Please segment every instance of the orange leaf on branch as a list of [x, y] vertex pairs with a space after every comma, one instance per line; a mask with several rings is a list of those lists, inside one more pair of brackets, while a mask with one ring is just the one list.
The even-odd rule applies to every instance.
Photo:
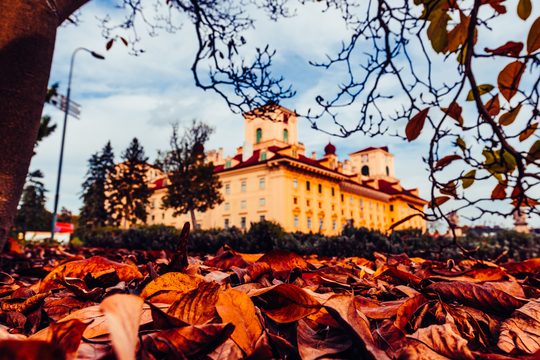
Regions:
[[499, 74], [497, 81], [499, 89], [504, 98], [508, 101], [517, 93], [520, 81], [527, 65], [519, 61], [514, 61], [506, 66]]
[[495, 95], [493, 98], [488, 101], [485, 105], [486, 110], [490, 116], [497, 116], [500, 111], [500, 104], [498, 95]]
[[448, 155], [442, 158], [436, 162], [435, 167], [436, 170], [440, 170], [447, 166], [451, 163], [456, 160], [462, 159], [463, 158], [459, 155], [455, 154], [451, 155]]
[[507, 126], [513, 123], [518, 115], [520, 111], [522, 105], [518, 105], [518, 106], [511, 110], [501, 115], [499, 119], [499, 124], [505, 126]]
[[519, 141], [524, 141], [534, 134], [535, 132], [538, 128], [538, 122], [536, 122], [531, 124], [519, 134]]
[[464, 122], [462, 115], [462, 108], [458, 103], [454, 102], [452, 102], [449, 106], [448, 108], [442, 108], [441, 110], [449, 116], [456, 120], [460, 126], [463, 126], [463, 122]]
[[527, 40], [527, 52], [530, 54], [539, 49], [540, 47], [540, 17], [534, 21], [534, 22], [529, 32]]
[[520, 56], [519, 55], [522, 50], [524, 46], [522, 42], [520, 42], [508, 41], [507, 43], [497, 48], [493, 49], [485, 48], [484, 50], [489, 53], [491, 53], [495, 55], [504, 55], [514, 57]]
[[491, 194], [491, 199], [494, 200], [501, 200], [506, 198], [506, 186], [508, 186], [504, 183], [498, 183], [493, 190]]

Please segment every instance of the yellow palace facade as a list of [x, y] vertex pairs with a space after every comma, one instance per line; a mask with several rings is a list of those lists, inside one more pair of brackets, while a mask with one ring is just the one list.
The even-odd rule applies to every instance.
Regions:
[[[423, 209], [427, 202], [419, 197], [417, 189], [404, 189], [394, 175], [393, 156], [386, 147], [364, 149], [350, 154], [348, 159], [341, 161], [337, 158], [335, 146], [329, 143], [324, 149], [324, 155], [318, 159], [315, 152], [307, 157], [304, 145], [298, 141], [297, 120], [295, 113], [274, 104], [244, 114], [245, 122], [244, 146], [239, 147], [235, 155], [224, 157], [222, 149], [207, 152], [207, 161], [212, 161], [223, 185], [222, 190], [224, 202], [207, 212], [196, 214], [198, 227], [205, 229], [212, 228], [224, 228], [235, 226], [246, 230], [253, 221], [268, 220], [278, 222], [286, 231], [317, 232], [328, 235], [338, 234], [347, 223], [376, 230], [385, 231], [395, 222], [414, 212], [412, 208]], [[166, 193], [166, 177], [154, 169], [149, 178], [153, 194], [150, 200], [148, 223], [170, 225], [179, 227], [189, 220], [188, 215], [173, 218], [172, 211], [161, 209], [161, 199]], [[425, 231], [426, 225], [422, 218], [414, 217], [397, 228], [416, 228]]]

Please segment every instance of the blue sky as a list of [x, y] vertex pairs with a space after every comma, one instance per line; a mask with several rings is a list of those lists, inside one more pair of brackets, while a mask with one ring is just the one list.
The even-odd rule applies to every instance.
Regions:
[[[193, 31], [188, 22], [174, 34], [162, 32], [156, 37], [148, 36], [143, 26], [138, 28], [145, 54], [134, 56], [118, 41], [109, 52], [105, 50], [105, 41], [101, 35], [98, 18], [110, 13], [113, 17], [123, 14], [110, 5], [111, 1], [91, 1], [79, 13], [80, 25], [62, 26], [58, 32], [50, 82], [60, 82], [60, 93], [65, 93], [70, 55], [76, 47], [83, 46], [104, 54], [107, 60], [96, 60], [84, 52], [77, 55], [73, 81], [72, 98], [82, 106], [81, 120], [69, 118], [60, 201], [60, 205], [77, 212], [81, 205], [79, 197], [88, 158], [110, 140], [118, 158], [134, 136], [139, 138], [151, 160], [155, 159], [158, 150], [167, 148], [171, 122], [187, 123], [195, 118], [205, 121], [216, 128], [207, 148], [223, 147], [226, 154], [233, 154], [243, 140], [243, 117], [231, 112], [219, 96], [195, 87], [190, 68], [196, 47]], [[302, 9], [299, 16], [276, 23], [264, 20], [258, 22], [256, 30], [247, 34], [248, 45], [263, 46], [267, 43], [278, 49], [275, 65], [276, 71], [282, 73], [298, 92], [296, 97], [283, 103], [287, 107], [301, 110], [313, 103], [314, 97], [339, 83], [340, 72], [323, 72], [308, 65], [308, 60], [322, 60], [326, 54], [338, 49], [346, 31], [335, 13], [322, 14], [316, 4]], [[364, 147], [388, 145], [396, 158], [395, 171], [405, 187], [419, 187], [422, 196], [428, 197], [429, 187], [425, 165], [420, 159], [427, 153], [427, 136], [421, 136], [418, 141], [407, 143], [390, 136], [371, 138], [356, 133], [346, 139], [334, 138], [312, 129], [306, 120], [300, 120], [299, 137], [306, 146], [306, 152], [317, 151], [320, 157], [324, 146], [329, 140], [336, 144], [340, 158], [344, 159], [348, 153]], [[61, 133], [59, 129], [40, 145], [31, 165], [31, 169], [41, 169], [45, 174], [45, 183], [49, 191], [49, 208], [52, 208], [53, 191], [55, 184]], [[47, 105], [43, 112], [51, 116], [61, 126], [62, 113]], [[509, 219], [486, 219], [481, 223], [512, 225]], [[344, 111], [344, 118], [354, 119], [356, 113], [354, 107]], [[540, 227], [540, 219], [533, 219], [533, 223]], [[509, 33], [517, 31], [510, 27]]]

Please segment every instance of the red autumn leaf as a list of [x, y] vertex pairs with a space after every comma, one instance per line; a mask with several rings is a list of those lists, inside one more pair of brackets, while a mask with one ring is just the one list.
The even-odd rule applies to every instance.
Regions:
[[420, 134], [422, 130], [430, 108], [427, 108], [422, 110], [410, 119], [406, 126], [405, 132], [407, 137], [408, 141], [412, 141], [416, 139]]
[[436, 197], [430, 202], [429, 207], [432, 208], [439, 206], [450, 200], [450, 197], [448, 196], [439, 196], [437, 197]]
[[255, 298], [260, 298], [263, 303], [259, 303], [266, 315], [273, 320], [279, 323], [288, 323], [296, 321], [318, 311], [321, 306], [319, 302], [313, 297], [297, 286], [283, 283], [281, 284], [258, 290], [249, 293], [250, 297]]
[[406, 326], [420, 307], [424, 305], [428, 300], [421, 294], [417, 295], [412, 297], [406, 300], [399, 308], [397, 312], [396, 319], [394, 323], [397, 328], [404, 330]]
[[486, 110], [490, 116], [497, 116], [500, 111], [500, 104], [498, 95], [495, 95], [493, 98], [488, 101], [485, 105]]
[[506, 66], [499, 74], [497, 82], [500, 91], [504, 98], [508, 101], [517, 93], [520, 81], [523, 73], [524, 73], [526, 66], [525, 64], [519, 61], [514, 61]]
[[177, 299], [168, 310], [167, 314], [179, 320], [184, 323], [192, 325], [201, 325], [210, 321], [216, 316], [215, 306], [219, 296], [219, 286], [217, 283], [205, 282], [201, 282], [196, 289], [191, 290], [185, 293], [179, 295]]
[[534, 52], [540, 48], [540, 17], [534, 21], [534, 22], [529, 32], [527, 40], [527, 50], [529, 54], [533, 53]]
[[295, 268], [303, 270], [307, 270], [309, 265], [302, 257], [295, 253], [278, 250], [273, 250], [268, 252], [259, 259], [258, 262], [267, 263], [274, 272], [280, 272], [289, 271]]
[[506, 197], [506, 184], [500, 183], [498, 183], [493, 190], [491, 194], [491, 199], [495, 200], [498, 199], [505, 199]]
[[454, 102], [452, 102], [449, 106], [448, 108], [442, 108], [443, 113], [444, 112], [457, 121], [460, 126], [463, 126], [462, 108], [458, 103]]
[[448, 155], [444, 157], [437, 161], [435, 165], [435, 169], [440, 170], [447, 166], [452, 162], [456, 160], [462, 159], [463, 158], [459, 155], [455, 154], [453, 155]]
[[109, 40], [108, 40], [106, 44], [106, 49], [107, 51], [111, 49], [114, 43], [115, 39], [113, 38]]
[[519, 134], [519, 141], [524, 141], [534, 134], [535, 132], [538, 128], [538, 122], [534, 122], [536, 123], [532, 123], [525, 129]]
[[485, 48], [484, 50], [495, 55], [504, 55], [514, 57], [518, 57], [524, 46], [522, 42], [520, 42], [508, 41], [507, 43], [497, 48], [493, 49]]
[[506, 0], [481, 0], [481, 4], [489, 4], [494, 10], [500, 14], [505, 14], [506, 12], [506, 7], [503, 5], [501, 4]]
[[126, 264], [115, 262], [100, 256], [94, 256], [88, 259], [71, 261], [60, 265], [55, 268], [45, 277], [40, 285], [40, 290], [42, 292], [61, 287], [61, 285], [57, 283], [57, 279], [60, 279], [69, 277], [83, 279], [85, 275], [90, 274], [95, 278], [112, 270], [116, 272], [120, 281], [129, 281], [135, 279], [142, 278], [142, 275], [139, 271], [136, 266], [130, 264]]
[[501, 326], [500, 333], [497, 345], [501, 350], [507, 353], [512, 353], [517, 349], [526, 354], [539, 356], [540, 348], [540, 301], [532, 300], [514, 312], [511, 318], [505, 320]]
[[450, 301], [455, 301], [490, 313], [501, 314], [509, 314], [515, 309], [523, 305], [522, 301], [500, 290], [489, 287], [483, 285], [466, 282], [453, 281], [451, 282], [440, 282], [429, 285], [427, 289], [433, 291], [445, 300]]

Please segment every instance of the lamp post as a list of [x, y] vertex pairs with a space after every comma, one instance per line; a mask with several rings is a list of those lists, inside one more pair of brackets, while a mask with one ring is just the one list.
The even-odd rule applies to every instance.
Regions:
[[55, 194], [53, 215], [51, 227], [51, 240], [54, 240], [55, 231], [57, 216], [59, 198], [59, 194], [63, 161], [64, 148], [66, 129], [70, 103], [71, 86], [73, 69], [74, 64], [75, 56], [79, 51], [85, 51], [91, 54], [95, 58], [102, 60], [106, 57], [84, 47], [79, 47], [74, 50], [72, 54], [71, 59], [68, 80], [68, 85], [66, 98], [64, 112], [64, 117], [61, 141], [60, 156], [59, 161]]

